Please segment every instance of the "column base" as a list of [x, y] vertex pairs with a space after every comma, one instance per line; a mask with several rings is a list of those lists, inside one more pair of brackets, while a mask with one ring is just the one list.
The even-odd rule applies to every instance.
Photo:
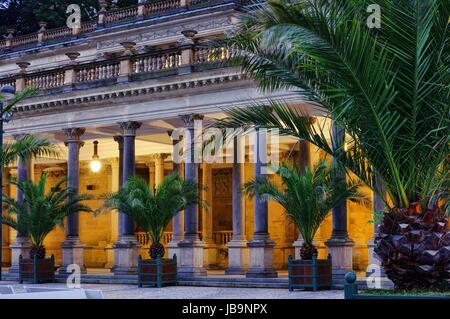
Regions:
[[344, 277], [345, 273], [353, 271], [353, 248], [355, 244], [353, 241], [348, 238], [333, 238], [325, 242], [328, 252], [332, 258], [332, 272], [333, 282], [338, 282], [336, 283], [344, 282]]
[[62, 265], [59, 270], [58, 273], [62, 275], [71, 275], [67, 271], [67, 267], [72, 264], [76, 264], [80, 267], [81, 273], [86, 273], [86, 269], [84, 263], [84, 244], [77, 238], [68, 238], [61, 244], [62, 256]]
[[11, 244], [10, 246], [11, 250], [11, 266], [9, 270], [9, 273], [19, 273], [19, 257], [21, 254], [23, 258], [29, 258], [29, 256], [32, 245], [29, 239], [25, 237], [17, 237], [16, 242]]
[[111, 270], [115, 275], [122, 275], [137, 274], [137, 265], [139, 253], [139, 249], [141, 245], [139, 244], [134, 236], [128, 236], [120, 239], [113, 245], [114, 251], [114, 257], [115, 261], [114, 265]]
[[180, 253], [180, 257], [178, 267], [178, 278], [187, 278], [197, 276], [206, 276], [207, 273], [204, 267], [204, 251], [205, 243], [197, 239], [192, 240], [190, 239], [186, 239], [179, 242], [178, 245]]
[[249, 251], [247, 246], [248, 242], [245, 240], [232, 240], [227, 243], [228, 251], [228, 266], [224, 273], [227, 275], [240, 275], [244, 274], [248, 271], [249, 259]]
[[253, 240], [247, 243], [247, 247], [249, 248], [250, 257], [249, 262], [249, 268], [246, 274], [246, 278], [276, 278], [278, 275], [273, 266], [273, 249], [276, 243], [268, 238], [264, 239], [259, 239]]
[[176, 255], [178, 259], [180, 256], [180, 250], [178, 246], [178, 245], [181, 240], [178, 240], [174, 239], [170, 241], [166, 246], [168, 249], [168, 258], [173, 258], [174, 255]]

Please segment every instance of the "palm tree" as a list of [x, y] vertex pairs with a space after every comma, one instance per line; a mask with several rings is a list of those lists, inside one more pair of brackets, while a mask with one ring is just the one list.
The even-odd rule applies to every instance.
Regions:
[[[31, 157], [45, 156], [52, 157], [59, 157], [59, 151], [56, 146], [51, 144], [49, 140], [38, 138], [30, 135], [26, 135], [17, 141], [5, 143], [1, 149], [0, 158], [1, 167], [7, 166], [13, 162], [18, 158], [27, 159]], [[30, 96], [36, 93], [36, 89], [32, 88], [27, 88], [15, 96], [13, 100], [6, 105], [3, 109], [2, 117], [7, 114], [12, 112], [17, 103]], [[4, 97], [0, 96], [0, 104]]]
[[253, 196], [256, 192], [264, 200], [271, 199], [280, 204], [284, 209], [287, 216], [295, 225], [300, 232], [304, 241], [300, 251], [301, 258], [305, 260], [310, 260], [313, 256], [317, 254], [317, 250], [313, 243], [316, 232], [322, 223], [329, 214], [332, 208], [348, 200], [367, 206], [370, 202], [365, 196], [358, 191], [362, 183], [351, 180], [347, 182], [332, 170], [328, 168], [326, 162], [322, 161], [312, 170], [307, 166], [304, 173], [298, 168], [289, 166], [284, 164], [279, 167], [276, 173], [281, 179], [283, 186], [281, 189], [272, 181], [262, 177], [256, 179], [248, 182], [244, 185], [247, 194]]
[[[220, 127], [226, 127], [278, 129], [281, 134], [305, 139], [333, 156], [337, 162], [360, 178], [363, 182], [374, 189], [374, 176], [378, 176], [387, 194], [385, 215], [376, 240], [376, 251], [388, 276], [400, 288], [448, 288], [450, 260], [447, 253], [450, 240], [448, 228], [436, 225], [446, 225], [448, 210], [441, 209], [437, 203], [448, 203], [449, 145], [450, 128], [449, 77], [449, 23], [450, 3], [445, 0], [377, 0], [382, 12], [380, 29], [369, 29], [366, 23], [368, 17], [367, 8], [374, 2], [370, 0], [271, 0], [246, 14], [239, 33], [225, 42], [235, 52], [230, 62], [240, 66], [249, 76], [258, 81], [260, 88], [265, 91], [284, 89], [296, 90], [300, 96], [322, 110], [347, 132], [348, 150], [332, 148], [333, 138], [318, 125], [312, 125], [306, 118], [306, 114], [282, 101], [272, 101], [263, 105], [255, 104], [248, 108], [228, 109], [228, 118], [216, 123]], [[443, 239], [434, 245], [436, 236]]]
[[161, 241], [165, 229], [173, 217], [190, 205], [202, 203], [199, 196], [197, 183], [187, 180], [181, 180], [177, 174], [173, 174], [168, 176], [152, 191], [144, 180], [138, 177], [133, 176], [129, 178], [124, 186], [119, 192], [107, 195], [104, 205], [104, 209], [116, 209], [123, 213], [128, 215], [143, 229], [149, 233], [152, 244], [149, 251], [150, 257], [154, 259], [164, 256], [165, 251]]
[[32, 244], [32, 248], [30, 252], [30, 258], [44, 259], [46, 252], [43, 243], [46, 236], [57, 226], [64, 227], [64, 218], [71, 214], [79, 212], [93, 212], [90, 208], [80, 203], [91, 198], [87, 195], [76, 195], [72, 189], [63, 186], [67, 179], [66, 177], [60, 179], [46, 194], [45, 189], [47, 178], [47, 173], [43, 173], [36, 185], [31, 181], [16, 182], [11, 180], [10, 183], [17, 186], [23, 194], [23, 202], [18, 202], [6, 195], [3, 195], [3, 199], [4, 205], [9, 214], [3, 218], [3, 223], [15, 229], [30, 238]]

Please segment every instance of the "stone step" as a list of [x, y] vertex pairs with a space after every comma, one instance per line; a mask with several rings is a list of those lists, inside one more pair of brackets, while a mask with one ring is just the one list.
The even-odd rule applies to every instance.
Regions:
[[178, 286], [188, 286], [211, 287], [221, 287], [244, 288], [255, 288], [278, 289], [288, 289], [288, 285], [287, 281], [285, 282], [264, 282], [246, 281], [248, 282], [242, 281], [226, 281], [214, 280], [216, 281], [210, 280], [193, 280], [183, 279], [178, 281]]

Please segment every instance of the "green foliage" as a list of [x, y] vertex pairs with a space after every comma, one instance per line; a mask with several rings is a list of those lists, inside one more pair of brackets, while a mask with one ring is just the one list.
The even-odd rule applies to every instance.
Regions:
[[130, 216], [142, 229], [147, 230], [154, 245], [160, 243], [164, 230], [167, 226], [173, 217], [190, 205], [195, 204], [203, 204], [199, 196], [197, 183], [187, 180], [181, 180], [177, 174], [173, 174], [166, 177], [160, 185], [152, 192], [145, 181], [138, 177], [130, 177], [127, 182], [120, 191], [106, 196], [106, 200], [103, 209], [116, 209], [125, 214]]
[[[0, 154], [0, 163], [1, 167], [5, 167], [15, 161], [18, 157], [24, 159], [41, 156], [55, 157], [59, 157], [60, 151], [56, 145], [51, 144], [49, 140], [31, 136], [26, 136], [21, 139], [13, 142], [8, 142], [4, 144]], [[0, 116], [8, 112], [11, 112], [14, 106], [23, 99], [34, 94], [36, 90], [32, 88], [28, 88], [17, 94], [14, 99], [3, 107], [3, 112]], [[3, 99], [0, 95], [0, 104]]]
[[265, 91], [284, 89], [296, 90], [301, 97], [317, 105], [346, 130], [348, 137], [348, 150], [332, 150], [332, 137], [323, 128], [309, 123], [302, 112], [282, 101], [273, 101], [265, 105], [255, 104], [251, 108], [228, 109], [229, 118], [218, 123], [218, 127], [256, 127], [280, 130], [281, 134], [305, 139], [334, 156], [338, 162], [357, 175], [363, 182], [372, 187], [375, 174], [379, 176], [392, 202], [385, 204], [407, 208], [411, 202], [421, 202], [428, 207], [447, 190], [450, 161], [444, 161], [449, 152], [450, 117], [449, 86], [449, 23], [450, 3], [446, 0], [380, 0], [375, 2], [381, 6], [381, 29], [369, 29], [365, 23], [369, 14], [365, 11], [372, 0], [307, 0], [271, 0], [254, 11], [247, 13], [239, 33], [224, 44], [234, 48], [236, 53], [229, 62], [241, 66], [243, 70], [259, 83], [260, 88]]
[[93, 211], [89, 207], [82, 204], [82, 201], [90, 199], [88, 195], [77, 195], [72, 189], [62, 186], [66, 182], [66, 178], [62, 178], [52, 187], [48, 193], [44, 192], [47, 179], [47, 174], [43, 174], [35, 185], [30, 181], [19, 182], [14, 181], [10, 181], [11, 185], [16, 185], [23, 195], [23, 202], [19, 203], [7, 195], [3, 194], [3, 199], [4, 207], [9, 214], [3, 218], [3, 223], [15, 229], [21, 233], [29, 237], [33, 245], [37, 246], [41, 246], [46, 236], [57, 226], [64, 227], [64, 217], [77, 212], [89, 212]]
[[258, 178], [245, 184], [246, 193], [251, 195], [258, 194], [264, 199], [271, 199], [282, 205], [287, 215], [299, 230], [303, 237], [305, 244], [312, 245], [316, 233], [321, 224], [328, 215], [332, 208], [348, 200], [367, 206], [371, 203], [363, 194], [358, 191], [361, 184], [352, 180], [346, 182], [344, 178], [340, 178], [338, 172], [332, 170], [327, 167], [326, 163], [322, 161], [313, 170], [306, 168], [304, 175], [298, 168], [285, 165], [280, 166], [276, 173], [282, 180], [283, 188], [281, 189], [273, 182], [264, 177]]

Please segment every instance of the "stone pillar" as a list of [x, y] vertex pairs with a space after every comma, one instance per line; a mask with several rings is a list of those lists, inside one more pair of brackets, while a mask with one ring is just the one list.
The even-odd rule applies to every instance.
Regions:
[[[254, 199], [254, 231], [253, 238], [247, 245], [250, 251], [249, 269], [245, 276], [248, 278], [270, 278], [277, 277], [277, 273], [273, 266], [273, 249], [276, 243], [270, 239], [268, 228], [268, 202], [262, 200], [259, 196], [255, 194]], [[263, 172], [264, 166], [268, 163], [267, 158], [267, 137], [265, 131], [257, 130], [255, 135], [254, 144], [254, 178], [267, 177]]]
[[239, 136], [235, 136], [233, 142], [233, 156], [232, 179], [232, 217], [233, 231], [232, 240], [228, 242], [228, 266], [224, 273], [231, 275], [245, 274], [248, 270], [249, 256], [249, 252], [247, 246], [247, 241], [245, 237], [245, 194], [243, 194], [241, 190], [245, 182], [245, 172], [244, 168], [245, 156], [245, 148]]
[[[204, 242], [199, 239], [198, 228], [199, 209], [198, 205], [191, 205], [186, 208], [184, 217], [185, 229], [184, 239], [178, 243], [180, 254], [180, 259], [178, 271], [178, 275], [181, 277], [190, 277], [198, 275], [206, 275], [206, 271], [203, 265], [203, 258]], [[194, 151], [195, 147], [200, 147], [199, 142], [194, 135], [194, 120], [203, 120], [203, 116], [196, 114], [187, 114], [185, 115], [181, 115], [181, 118], [185, 124], [184, 146], [185, 154], [185, 179], [198, 182], [198, 164], [195, 163]]]
[[[353, 253], [354, 242], [349, 237], [347, 229], [347, 204], [345, 202], [332, 209], [332, 233], [331, 237], [328, 241], [324, 242], [328, 249], [328, 253], [332, 256], [333, 270], [333, 279], [339, 282], [343, 282], [343, 279], [346, 272], [352, 271], [353, 267], [352, 253]], [[343, 128], [333, 123], [332, 131], [333, 137], [333, 150], [336, 152], [343, 151], [345, 140], [345, 132]], [[333, 159], [333, 167], [339, 169], [337, 161]], [[345, 171], [341, 171], [341, 177], [345, 178]]]
[[[311, 160], [310, 143], [304, 140], [300, 140], [302, 141], [299, 141], [299, 148], [298, 153], [295, 160], [296, 164], [299, 168], [303, 174], [304, 174], [307, 167], [312, 167]], [[300, 255], [300, 251], [301, 247], [302, 246], [304, 241], [302, 235], [299, 231], [299, 235], [297, 239], [293, 244], [295, 252], [295, 259], [301, 259]]]
[[[115, 264], [112, 270], [115, 275], [130, 274], [136, 273], [137, 269], [137, 263], [140, 245], [137, 241], [135, 235], [135, 224], [132, 218], [122, 213], [119, 213], [119, 240], [114, 244], [115, 254]], [[122, 174], [122, 183], [125, 184], [128, 178], [135, 174], [135, 144], [136, 130], [141, 127], [141, 123], [132, 121], [127, 122], [121, 122], [119, 124], [123, 132], [123, 159], [122, 163], [123, 167]]]
[[[105, 267], [111, 269], [114, 267], [115, 258], [114, 257], [114, 243], [118, 241], [119, 235], [119, 214], [117, 210], [115, 210], [110, 212], [111, 216], [110, 225], [110, 230], [111, 234], [109, 242], [105, 247], [106, 252], [107, 256], [107, 261]], [[111, 192], [118, 192], [122, 184], [122, 167], [121, 163], [122, 155], [120, 154], [118, 158], [113, 158], [109, 161], [111, 168]], [[120, 149], [122, 146], [122, 136], [115, 136], [114, 138], [119, 144], [119, 152], [122, 153]]]
[[[79, 213], [72, 213], [66, 219], [66, 240], [61, 244], [62, 254], [62, 265], [59, 271], [60, 274], [67, 274], [67, 265], [76, 264], [80, 266], [82, 272], [85, 273], [86, 271], [84, 264], [84, 246], [79, 237]], [[66, 142], [68, 149], [67, 176], [67, 186], [78, 193], [79, 183], [79, 149], [85, 144], [81, 141], [81, 137], [85, 132], [85, 128], [71, 128], [63, 130], [67, 137]]]
[[[180, 256], [179, 248], [178, 247], [178, 243], [184, 239], [184, 233], [183, 235], [184, 225], [184, 212], [180, 211], [172, 220], [172, 240], [167, 244], [168, 250], [168, 255], [171, 259], [175, 253], [178, 256]], [[184, 176], [181, 163], [179, 163], [179, 154], [182, 143], [174, 136], [172, 131], [167, 132], [172, 139], [173, 153], [172, 151], [173, 167], [173, 172], [178, 174], [181, 178]]]
[[[11, 266], [9, 270], [10, 273], [19, 273], [19, 256], [21, 255], [25, 258], [29, 257], [30, 250], [32, 245], [29, 239], [26, 235], [17, 232], [16, 238], [16, 242], [10, 245], [11, 251]], [[19, 183], [25, 181], [30, 180], [30, 159], [19, 158], [18, 163], [17, 176], [17, 180]], [[21, 191], [17, 187], [17, 192], [16, 201], [20, 203], [23, 202], [23, 195]], [[16, 141], [22, 139], [27, 135], [15, 135], [14, 137]]]
[[[204, 255], [204, 265], [207, 269], [211, 269], [217, 262], [217, 247], [214, 236], [213, 229], [213, 219], [212, 210], [201, 207], [202, 229], [202, 240], [205, 244]], [[205, 163], [205, 161], [202, 165], [201, 178], [200, 176], [202, 186], [201, 193], [202, 200], [206, 202], [211, 209], [212, 203], [212, 195], [211, 191], [212, 183], [212, 175], [211, 164]]]
[[183, 30], [182, 33], [184, 37], [183, 39], [179, 41], [180, 46], [179, 47], [181, 51], [181, 62], [178, 68], [178, 74], [182, 75], [184, 74], [188, 74], [192, 72], [192, 67], [194, 63], [194, 49], [195, 43], [194, 38], [198, 31], [192, 30]]
[[153, 154], [152, 157], [153, 162], [154, 160], [155, 166], [155, 187], [159, 186], [162, 182], [164, 179], [164, 160], [170, 155], [165, 153], [161, 153], [159, 154]]

